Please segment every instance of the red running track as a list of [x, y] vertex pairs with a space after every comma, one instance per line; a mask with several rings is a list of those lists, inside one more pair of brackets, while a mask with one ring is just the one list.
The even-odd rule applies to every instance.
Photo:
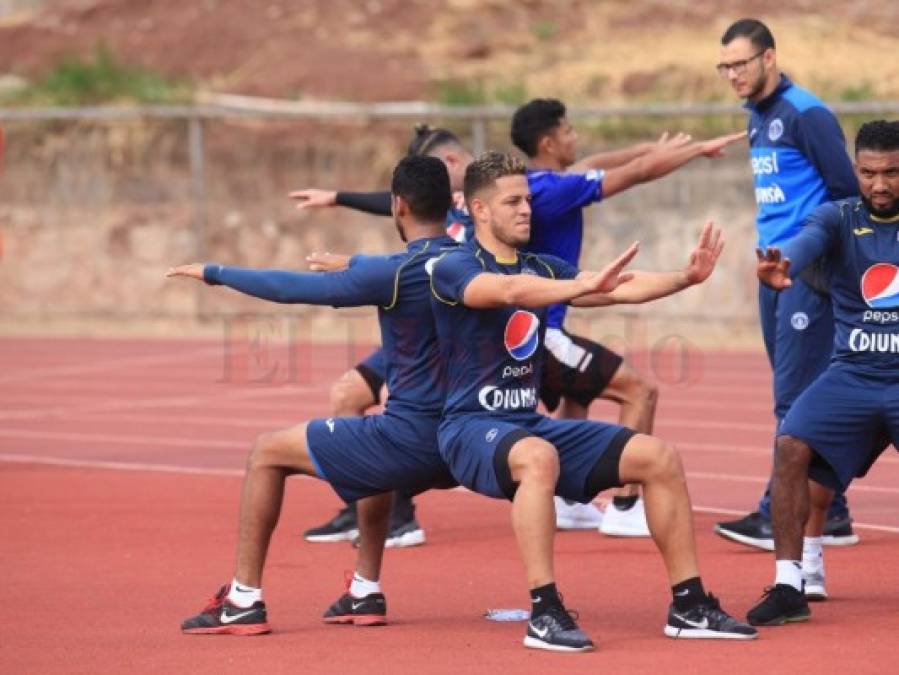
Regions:
[[[634, 672], [797, 672], [889, 672], [899, 621], [899, 593], [895, 560], [899, 551], [899, 467], [891, 452], [849, 494], [863, 544], [852, 549], [827, 549], [828, 587], [834, 599], [815, 607], [812, 623], [767, 630], [755, 644], [670, 641], [661, 632], [669, 596], [660, 561], [650, 542], [609, 539], [593, 533], [561, 533], [557, 539], [558, 584], [600, 648], [591, 655], [545, 654], [522, 648], [523, 623], [496, 624], [480, 618], [485, 608], [528, 606], [505, 503], [458, 491], [424, 495], [418, 513], [430, 540], [423, 548], [387, 552], [384, 579], [392, 624], [385, 628], [334, 627], [319, 623], [320, 612], [342, 591], [342, 571], [353, 567], [349, 545], [305, 545], [297, 533], [331, 515], [338, 502], [325, 485], [305, 478], [291, 481], [266, 575], [266, 597], [275, 634], [256, 638], [181, 635], [177, 629], [232, 572], [240, 471], [247, 448], [258, 433], [326, 412], [328, 384], [359, 356], [338, 348], [302, 346], [291, 354], [283, 347], [245, 352], [213, 342], [28, 340], [0, 339], [0, 560], [9, 592], [0, 621], [0, 672], [313, 672], [434, 673], [603, 669]], [[773, 577], [772, 557], [725, 542], [710, 532], [716, 518], [752, 507], [762, 489], [770, 464], [769, 374], [763, 357], [756, 354], [693, 353], [688, 363], [636, 357], [635, 364], [663, 381], [657, 433], [679, 446], [688, 469], [705, 582], [733, 613], [743, 614]], [[613, 415], [614, 409], [599, 404], [596, 416]]]

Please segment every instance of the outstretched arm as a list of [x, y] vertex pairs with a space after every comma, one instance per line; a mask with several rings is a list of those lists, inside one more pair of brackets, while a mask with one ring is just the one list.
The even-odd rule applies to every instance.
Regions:
[[782, 250], [777, 247], [768, 247], [764, 250], [757, 248], [757, 275], [760, 281], [773, 288], [780, 290], [792, 286], [792, 279], [799, 275], [833, 246], [837, 242], [842, 221], [842, 211], [838, 204], [831, 202], [817, 207], [806, 219], [800, 232], [784, 246]]
[[684, 144], [690, 142], [690, 137], [679, 132], [672, 140], [666, 131], [656, 142], [642, 142], [621, 149], [597, 153], [585, 157], [566, 169], [567, 173], [583, 173], [590, 170], [609, 170], [626, 164], [653, 151], [658, 145], [667, 143], [671, 140]]
[[465, 306], [478, 309], [512, 305], [530, 308], [544, 307], [552, 304], [568, 302], [583, 295], [608, 292], [631, 279], [631, 274], [621, 272], [638, 252], [640, 245], [636, 242], [615, 260], [599, 272], [589, 272], [578, 274], [574, 279], [549, 279], [529, 274], [507, 275], [484, 273], [475, 276], [465, 287], [462, 299]]
[[658, 143], [652, 151], [620, 167], [605, 171], [602, 187], [602, 194], [606, 198], [639, 184], [660, 178], [685, 165], [697, 157], [703, 156], [711, 158], [720, 157], [727, 146], [742, 139], [747, 135], [745, 131], [704, 141], [683, 144], [681, 137]]
[[617, 304], [636, 304], [648, 302], [673, 294], [704, 281], [711, 275], [724, 246], [724, 239], [721, 229], [715, 228], [710, 220], [703, 228], [697, 245], [691, 253], [687, 265], [681, 270], [670, 272], [656, 272], [636, 271], [632, 272], [632, 278], [608, 293], [597, 293], [581, 296], [570, 303], [575, 306], [595, 307]]
[[391, 196], [389, 191], [363, 192], [351, 192], [324, 190], [311, 188], [290, 192], [289, 197], [297, 201], [296, 209], [301, 210], [341, 206], [377, 215], [388, 216], [392, 214]]
[[344, 271], [323, 274], [314, 272], [305, 273], [277, 270], [262, 270], [223, 266], [215, 264], [192, 264], [169, 268], [166, 277], [182, 276], [204, 281], [211, 285], [224, 285], [245, 294], [278, 303], [344, 306], [357, 306], [389, 303], [392, 296], [395, 267], [384, 258], [366, 258], [365, 264], [354, 265]]

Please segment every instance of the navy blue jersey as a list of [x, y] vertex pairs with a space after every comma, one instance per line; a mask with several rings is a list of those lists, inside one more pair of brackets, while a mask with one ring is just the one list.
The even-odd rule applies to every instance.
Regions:
[[783, 254], [792, 260], [790, 276], [797, 275], [813, 261], [823, 254], [829, 274], [830, 288], [835, 320], [834, 361], [855, 365], [864, 372], [896, 375], [899, 371], [899, 233], [899, 218], [887, 223], [873, 218], [859, 198], [851, 198], [820, 206], [809, 216], [800, 234], [783, 248]]
[[572, 279], [578, 271], [566, 262], [553, 256], [519, 253], [514, 261], [499, 261], [475, 240], [439, 258], [432, 271], [433, 309], [447, 381], [447, 397], [445, 416], [475, 412], [504, 416], [535, 412], [538, 403], [546, 309], [528, 310], [510, 306], [491, 309], [471, 309], [464, 306], [462, 300], [465, 288], [477, 276], [486, 272], [506, 275], [531, 274], [547, 278]]
[[759, 247], [780, 246], [797, 234], [805, 217], [816, 207], [825, 202], [857, 195], [858, 187], [846, 149], [844, 135], [834, 114], [814, 95], [795, 85], [786, 76], [782, 76], [778, 87], [769, 97], [755, 104], [746, 104], [750, 112], [748, 123], [751, 162], [758, 208], [757, 219]]
[[447, 237], [413, 240], [405, 252], [386, 256], [354, 256], [348, 270], [329, 273], [303, 273], [274, 270], [252, 270], [208, 264], [203, 271], [207, 283], [225, 285], [250, 295], [275, 302], [332, 305], [336, 307], [374, 305], [378, 306], [382, 344], [387, 356], [386, 378], [389, 394], [386, 409], [388, 413], [402, 410], [437, 416], [443, 407], [445, 391], [441, 381], [436, 331], [431, 309], [428, 261], [457, 247], [456, 243]]
[[[583, 208], [602, 199], [602, 171], [595, 170], [580, 174], [569, 174], [550, 171], [537, 171], [529, 170], [527, 176], [532, 197], [532, 220], [531, 239], [525, 250], [541, 255], [546, 254], [560, 258], [573, 266], [577, 266], [583, 243]], [[566, 305], [555, 305], [549, 308], [546, 323], [548, 327], [561, 328], [566, 312]]]

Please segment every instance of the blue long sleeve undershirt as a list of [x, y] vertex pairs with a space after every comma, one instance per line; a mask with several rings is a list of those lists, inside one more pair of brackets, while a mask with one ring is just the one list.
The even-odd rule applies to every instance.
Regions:
[[360, 256], [358, 260], [354, 259], [349, 269], [343, 271], [326, 273], [310, 272], [295, 272], [280, 270], [260, 270], [209, 264], [204, 267], [204, 281], [211, 285], [223, 285], [248, 295], [277, 303], [294, 304], [328, 305], [338, 307], [374, 305], [388, 305], [391, 301], [394, 289], [395, 265], [386, 258], [371, 256]]

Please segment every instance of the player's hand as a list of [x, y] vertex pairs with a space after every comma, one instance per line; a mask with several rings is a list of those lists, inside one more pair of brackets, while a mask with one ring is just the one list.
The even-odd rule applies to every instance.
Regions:
[[289, 192], [289, 197], [297, 202], [296, 208], [301, 211], [305, 209], [332, 207], [336, 205], [336, 191], [316, 189], [312, 188]]
[[169, 268], [165, 275], [168, 278], [182, 276], [204, 281], [204, 276], [203, 274], [205, 265], [200, 263], [193, 263]]
[[656, 142], [654, 149], [668, 149], [668, 150], [680, 148], [688, 144], [692, 141], [692, 136], [683, 132], [679, 132], [673, 136], [670, 136], [669, 132], [665, 131]]
[[769, 247], [764, 251], [756, 248], [757, 262], [757, 276], [761, 282], [777, 290], [781, 290], [791, 286], [792, 282], [789, 276], [790, 259], [783, 257], [778, 247]]
[[576, 277], [584, 286], [584, 294], [599, 293], [609, 293], [613, 291], [620, 285], [632, 279], [634, 274], [622, 272], [624, 268], [633, 260], [639, 250], [639, 242], [634, 242], [629, 248], [611, 263], [598, 272], [583, 272]]
[[313, 252], [306, 256], [306, 260], [309, 265], [310, 270], [318, 272], [329, 272], [343, 270], [349, 268], [350, 256], [339, 254], [334, 254], [327, 252], [321, 253]]
[[705, 141], [701, 143], [701, 151], [703, 155], [709, 158], [717, 158], [724, 155], [724, 149], [729, 145], [739, 141], [747, 136], [747, 132], [744, 131], [736, 133], [722, 136]]
[[714, 226], [713, 221], [707, 221], [702, 230], [696, 248], [691, 252], [688, 263], [684, 270], [686, 280], [689, 285], [701, 283], [710, 276], [723, 249], [725, 242], [722, 230]]

